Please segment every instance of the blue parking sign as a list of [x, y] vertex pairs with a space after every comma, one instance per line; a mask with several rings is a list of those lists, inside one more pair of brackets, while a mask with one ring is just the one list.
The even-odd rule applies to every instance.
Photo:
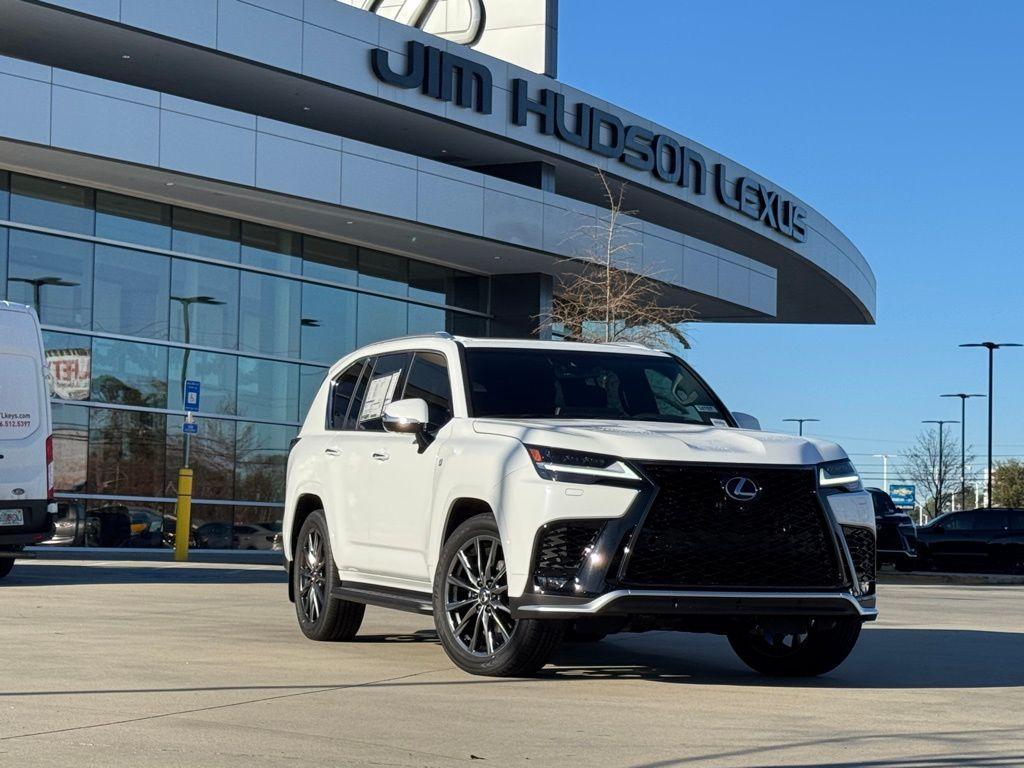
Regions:
[[198, 434], [198, 422], [184, 422], [182, 426], [183, 432], [186, 434]]
[[195, 412], [199, 411], [200, 403], [200, 381], [188, 380], [185, 383], [183, 401], [184, 399], [184, 410], [188, 412]]

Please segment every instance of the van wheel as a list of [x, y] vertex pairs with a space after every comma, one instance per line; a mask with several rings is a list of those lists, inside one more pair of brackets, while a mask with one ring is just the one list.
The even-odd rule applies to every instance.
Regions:
[[740, 659], [757, 672], [772, 676], [808, 677], [820, 675], [831, 671], [844, 661], [855, 646], [861, 630], [861, 621], [856, 618], [811, 619], [802, 627], [777, 628], [756, 623], [728, 634], [729, 643]]
[[444, 544], [435, 573], [433, 595], [434, 619], [440, 641], [449, 658], [464, 671], [477, 675], [502, 677], [529, 676], [541, 669], [559, 644], [563, 630], [563, 621], [513, 620], [509, 604], [506, 566], [497, 524], [489, 514], [481, 514], [463, 523]]
[[12, 557], [0, 557], [0, 579], [4, 578], [9, 575], [13, 568], [16, 560]]
[[307, 638], [318, 641], [350, 641], [357, 633], [365, 613], [365, 605], [330, 597], [332, 592], [339, 582], [330, 544], [324, 512], [316, 509], [305, 521], [300, 530], [293, 573], [296, 614], [300, 628]]

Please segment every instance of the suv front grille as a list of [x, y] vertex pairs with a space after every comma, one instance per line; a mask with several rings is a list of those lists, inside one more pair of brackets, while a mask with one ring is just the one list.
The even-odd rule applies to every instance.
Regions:
[[859, 580], [871, 582], [875, 581], [876, 575], [876, 546], [875, 537], [869, 529], [851, 526], [842, 526], [843, 531]]
[[[845, 580], [837, 560], [833, 535], [817, 493], [814, 470], [794, 469], [649, 464], [642, 467], [659, 489], [641, 528], [621, 580], [627, 585], [712, 588], [791, 589], [840, 588]], [[727, 482], [736, 476], [751, 479], [761, 490], [753, 501], [741, 503], [729, 498], [724, 489]]]

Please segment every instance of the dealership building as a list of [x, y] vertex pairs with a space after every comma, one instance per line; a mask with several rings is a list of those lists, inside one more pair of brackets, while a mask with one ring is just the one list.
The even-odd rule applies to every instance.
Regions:
[[[665, 304], [692, 307], [704, 322], [865, 324], [875, 322], [875, 280], [868, 263], [846, 236], [796, 195], [706, 146], [557, 79], [558, 19], [554, 0], [0, 0], [0, 297], [37, 307], [54, 382], [56, 480], [60, 498], [92, 510], [128, 506], [142, 520], [172, 514], [175, 477], [182, 460], [183, 381], [201, 381], [199, 430], [190, 447], [196, 475], [193, 522], [212, 531], [280, 520], [286, 450], [330, 364], [358, 346], [384, 338], [442, 330], [465, 335], [528, 336], [557, 298], [561, 279], [576, 272], [589, 249], [581, 234], [606, 215], [598, 170], [628, 185], [627, 249], [618, 255], [620, 268], [657, 279]], [[267, 546], [258, 536], [235, 540], [236, 545]]]

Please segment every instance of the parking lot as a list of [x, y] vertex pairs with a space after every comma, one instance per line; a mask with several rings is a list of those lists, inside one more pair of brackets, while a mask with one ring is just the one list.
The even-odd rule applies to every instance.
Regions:
[[370, 608], [357, 643], [319, 645], [305, 640], [296, 627], [281, 568], [265, 566], [50, 561], [22, 562], [0, 588], [0, 766], [173, 766], [368, 765], [443, 766], [484, 761], [497, 765], [694, 766], [1024, 766], [1024, 586], [882, 586], [880, 621], [866, 630], [851, 659], [828, 677], [807, 681], [765, 680], [746, 670], [721, 637], [660, 633], [618, 636], [595, 645], [566, 647], [538, 680], [498, 680], [469, 677], [453, 667], [434, 639], [429, 619]]

